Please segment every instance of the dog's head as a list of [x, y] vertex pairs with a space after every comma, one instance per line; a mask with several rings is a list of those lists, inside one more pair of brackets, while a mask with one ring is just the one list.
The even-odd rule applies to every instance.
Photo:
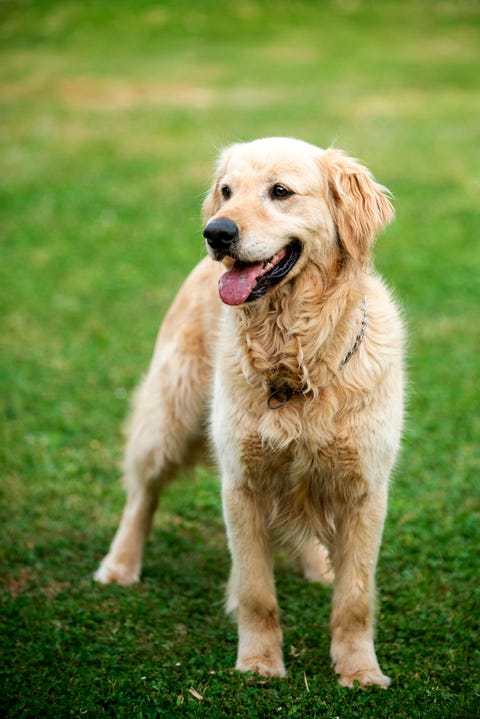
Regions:
[[337, 149], [323, 150], [307, 143], [289, 138], [268, 138], [229, 147], [220, 156], [213, 185], [203, 205], [204, 229], [208, 252], [213, 259], [224, 262], [227, 271], [219, 280], [220, 297], [226, 304], [238, 305], [255, 300], [298, 275], [309, 261], [328, 268], [343, 255], [364, 268], [368, 263], [375, 236], [392, 218], [393, 210], [384, 187], [376, 183], [366, 168]]

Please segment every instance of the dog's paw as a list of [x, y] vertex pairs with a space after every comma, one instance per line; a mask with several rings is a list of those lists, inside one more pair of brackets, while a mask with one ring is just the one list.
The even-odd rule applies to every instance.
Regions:
[[123, 586], [128, 586], [139, 582], [139, 571], [128, 566], [113, 562], [107, 555], [100, 565], [94, 575], [94, 580], [102, 584], [117, 584]]
[[315, 540], [309, 540], [301, 550], [301, 561], [304, 575], [307, 580], [312, 583], [321, 583], [326, 585], [334, 582], [334, 573], [331, 566], [328, 553], [325, 547]]
[[311, 566], [309, 567], [304, 567], [304, 576], [307, 581], [311, 583], [320, 583], [325, 585], [329, 585], [333, 583], [334, 579], [334, 574], [333, 570]]
[[337, 682], [342, 686], [350, 688], [354, 688], [357, 682], [361, 687], [376, 686], [385, 689], [390, 685], [391, 681], [389, 677], [383, 674], [379, 668], [375, 668], [368, 670], [361, 670], [356, 672], [352, 675], [341, 675]]
[[264, 656], [253, 656], [245, 659], [238, 659], [236, 666], [237, 670], [244, 673], [249, 672], [265, 677], [276, 678], [286, 678], [286, 673], [283, 661], [280, 660], [276, 661]]

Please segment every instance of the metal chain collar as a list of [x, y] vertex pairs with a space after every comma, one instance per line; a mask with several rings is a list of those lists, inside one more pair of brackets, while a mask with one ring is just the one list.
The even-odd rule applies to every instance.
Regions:
[[364, 338], [365, 332], [367, 328], [367, 321], [368, 307], [367, 296], [364, 296], [363, 303], [362, 307], [363, 313], [360, 331], [357, 336], [355, 340], [354, 344], [352, 348], [347, 354], [344, 358], [340, 366], [341, 368], [355, 355], [359, 348]]

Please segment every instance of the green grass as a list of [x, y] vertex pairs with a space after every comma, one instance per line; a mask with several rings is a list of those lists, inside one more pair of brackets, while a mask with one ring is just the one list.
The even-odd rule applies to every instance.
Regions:
[[[478, 2], [249, 1], [238, 3], [180, 1], [0, 2], [0, 317], [1, 505], [0, 714], [10, 717], [239, 717], [378, 718], [473, 717], [479, 715], [478, 575], [480, 435], [479, 324], [480, 55]], [[236, 629], [221, 609], [228, 565], [216, 476], [200, 470], [192, 485], [177, 483], [165, 495], [147, 551], [143, 583], [131, 589], [95, 586], [90, 577], [111, 539], [123, 501], [116, 468], [121, 452], [121, 427], [132, 389], [148, 363], [157, 327], [183, 276], [203, 254], [199, 212], [217, 148], [234, 140], [274, 134], [291, 134], [324, 146], [334, 143], [361, 158], [396, 195], [397, 221], [379, 240], [375, 259], [402, 302], [409, 327], [410, 403], [404, 448], [395, 476], [378, 574], [379, 594], [378, 654], [383, 668], [394, 680], [390, 690], [347, 691], [336, 685], [328, 657], [329, 590], [304, 584], [295, 566], [280, 556], [277, 571], [289, 679], [265, 682], [234, 673]]]

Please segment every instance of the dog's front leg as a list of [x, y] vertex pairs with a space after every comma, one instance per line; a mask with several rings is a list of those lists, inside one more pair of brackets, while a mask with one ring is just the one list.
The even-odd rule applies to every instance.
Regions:
[[227, 610], [235, 612], [238, 623], [239, 642], [236, 668], [243, 672], [250, 671], [264, 676], [277, 677], [285, 677], [285, 671], [282, 654], [282, 636], [278, 615], [278, 609], [273, 576], [273, 561], [262, 506], [245, 488], [224, 482], [223, 489], [224, 510], [232, 562], [232, 567], [228, 589]]
[[335, 575], [331, 625], [332, 638], [331, 651], [334, 669], [339, 676], [339, 683], [343, 686], [353, 687], [357, 680], [361, 686], [377, 685], [385, 689], [390, 683], [390, 679], [381, 672], [376, 656], [373, 640], [373, 616], [375, 600], [375, 571], [385, 515], [386, 497], [376, 498], [375, 502], [368, 500], [344, 509], [337, 519], [336, 537], [332, 551], [332, 561]]

